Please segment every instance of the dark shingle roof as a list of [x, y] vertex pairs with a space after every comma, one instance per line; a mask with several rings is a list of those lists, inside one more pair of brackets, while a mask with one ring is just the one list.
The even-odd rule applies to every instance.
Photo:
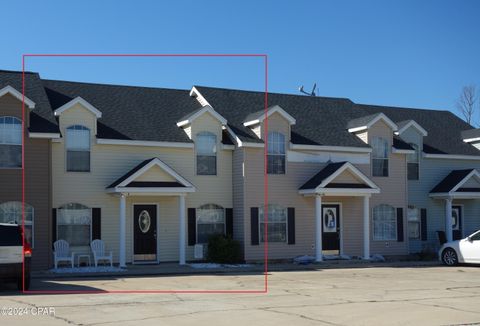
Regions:
[[[201, 106], [195, 99], [189, 96], [189, 91], [169, 89], [98, 84], [48, 80], [40, 80], [38, 73], [26, 73], [26, 95], [36, 103], [36, 107], [31, 113], [31, 121], [30, 130], [36, 132], [58, 132], [58, 125], [52, 111], [78, 96], [82, 97], [102, 112], [102, 117], [98, 121], [98, 137], [115, 139], [181, 142], [191, 142], [183, 130], [176, 126], [176, 122], [198, 110]], [[462, 141], [465, 135], [480, 134], [480, 131], [467, 131], [473, 128], [449, 111], [439, 111], [356, 104], [348, 99], [269, 93], [267, 107], [278, 105], [295, 118], [297, 123], [291, 127], [291, 142], [297, 144], [336, 146], [369, 147], [356, 136], [346, 131], [349, 127], [368, 120], [382, 112], [397, 124], [405, 123], [413, 119], [428, 131], [428, 136], [424, 137], [424, 152], [434, 154], [479, 155], [478, 149]], [[220, 115], [226, 118], [231, 129], [244, 142], [262, 142], [250, 128], [243, 126], [243, 122], [249, 117], [256, 116], [264, 111], [264, 92], [235, 90], [197, 86], [199, 91]], [[0, 87], [10, 85], [21, 92], [21, 72], [0, 71]], [[395, 145], [404, 147], [397, 138]], [[228, 144], [228, 137], [223, 137], [224, 141]]]
[[367, 125], [370, 121], [374, 120], [376, 117], [380, 115], [380, 113], [375, 113], [377, 114], [373, 114], [369, 115], [354, 119], [349, 121], [347, 125], [347, 129], [355, 128], [360, 127]]
[[463, 142], [462, 131], [472, 129], [472, 126], [465, 122], [449, 111], [443, 111], [433, 110], [404, 108], [358, 104], [356, 107], [364, 112], [375, 113], [382, 112], [391, 119], [395, 123], [407, 120], [414, 120], [428, 132], [428, 136], [423, 137], [424, 143], [423, 152], [431, 154], [479, 155], [479, 151], [471, 145]]
[[462, 139], [465, 139], [476, 138], [480, 137], [480, 128], [476, 128], [478, 129], [473, 129], [465, 130], [461, 132]]
[[97, 135], [99, 138], [152, 141], [185, 142], [191, 142], [185, 132], [175, 124], [182, 118], [199, 109], [201, 105], [193, 98], [189, 96], [189, 90], [180, 90], [157, 88], [139, 87], [97, 84], [48, 80], [42, 80], [53, 109], [58, 108], [76, 97], [80, 96], [102, 112], [102, 117], [98, 121]]
[[[41, 81], [39, 76], [37, 73], [29, 72], [25, 72], [25, 96], [35, 102], [35, 107], [32, 111], [26, 106], [26, 112], [30, 111], [30, 124], [29, 131], [34, 132], [58, 133], [58, 125], [53, 113]], [[16, 71], [12, 71], [0, 70], [0, 89], [1, 89], [9, 85], [22, 94], [22, 72]]]
[[339, 162], [337, 163], [330, 163], [319, 172], [315, 175], [299, 188], [301, 190], [310, 189], [314, 189], [321, 184], [324, 180], [330, 176], [348, 162]]
[[454, 170], [449, 173], [446, 177], [431, 190], [430, 193], [445, 193], [450, 191], [461, 181], [470, 173], [475, 169], [466, 169], [464, 170]]
[[[353, 109], [353, 102], [347, 99], [337, 98], [315, 97], [273, 93], [269, 93], [267, 107], [278, 105], [296, 119], [296, 124], [292, 126], [291, 137], [292, 142], [296, 144], [341, 146], [370, 147], [355, 136], [347, 131], [347, 123], [351, 120], [365, 115], [365, 113]], [[213, 107], [219, 113], [227, 119], [229, 125], [242, 141], [251, 142], [262, 142], [248, 127], [243, 126], [243, 122], [249, 117], [256, 116], [265, 108], [265, 92], [247, 91], [195, 86]]]
[[394, 136], [393, 139], [393, 147], [397, 149], [406, 150], [414, 150], [414, 148], [409, 144], [404, 141], [397, 136]]

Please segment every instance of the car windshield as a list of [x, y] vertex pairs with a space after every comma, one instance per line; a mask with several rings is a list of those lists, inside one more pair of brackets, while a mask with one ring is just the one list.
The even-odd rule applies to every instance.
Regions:
[[480, 230], [478, 230], [472, 234], [468, 237], [470, 240], [475, 241], [480, 240]]
[[0, 225], [0, 246], [22, 246], [22, 241], [21, 234], [19, 230], [18, 226], [10, 226]]

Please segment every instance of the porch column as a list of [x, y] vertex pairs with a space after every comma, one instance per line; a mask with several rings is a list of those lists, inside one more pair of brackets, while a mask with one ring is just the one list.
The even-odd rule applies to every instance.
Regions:
[[320, 263], [323, 259], [322, 250], [322, 202], [321, 195], [316, 195], [315, 198], [315, 261]]
[[370, 213], [369, 202], [370, 196], [364, 196], [363, 199], [363, 240], [364, 238], [363, 245], [363, 256], [366, 260], [370, 259]]
[[119, 231], [119, 263], [120, 267], [125, 267], [126, 265], [126, 252], [125, 254], [126, 243], [126, 195], [122, 193], [120, 196], [120, 204]]
[[179, 264], [183, 266], [186, 262], [186, 248], [185, 246], [186, 238], [185, 236], [186, 230], [185, 203], [185, 195], [180, 195], [179, 198]]
[[445, 201], [445, 231], [447, 242], [453, 241], [452, 240], [453, 236], [452, 235], [452, 199], [448, 197]]

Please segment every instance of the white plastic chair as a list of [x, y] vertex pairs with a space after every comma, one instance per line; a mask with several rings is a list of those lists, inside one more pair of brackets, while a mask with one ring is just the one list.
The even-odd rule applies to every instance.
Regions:
[[112, 253], [111, 251], [108, 256], [105, 252], [105, 245], [103, 241], [98, 239], [94, 240], [93, 240], [91, 244], [91, 248], [93, 255], [95, 267], [97, 267], [99, 261], [110, 261], [110, 265], [112, 268], [113, 264], [113, 260]]
[[53, 251], [55, 269], [57, 269], [58, 265], [58, 263], [63, 261], [66, 262], [70, 262], [72, 268], [74, 268], [74, 252], [70, 253], [69, 244], [67, 241], [63, 240], [58, 240], [53, 243], [54, 249], [54, 253]]

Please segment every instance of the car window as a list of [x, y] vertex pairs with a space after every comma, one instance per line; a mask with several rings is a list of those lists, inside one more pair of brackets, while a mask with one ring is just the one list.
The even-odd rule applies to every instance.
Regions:
[[18, 226], [4, 226], [0, 225], [0, 246], [22, 246], [22, 243], [21, 234]]
[[480, 241], [480, 232], [478, 232], [474, 234], [469, 238], [473, 241]]

